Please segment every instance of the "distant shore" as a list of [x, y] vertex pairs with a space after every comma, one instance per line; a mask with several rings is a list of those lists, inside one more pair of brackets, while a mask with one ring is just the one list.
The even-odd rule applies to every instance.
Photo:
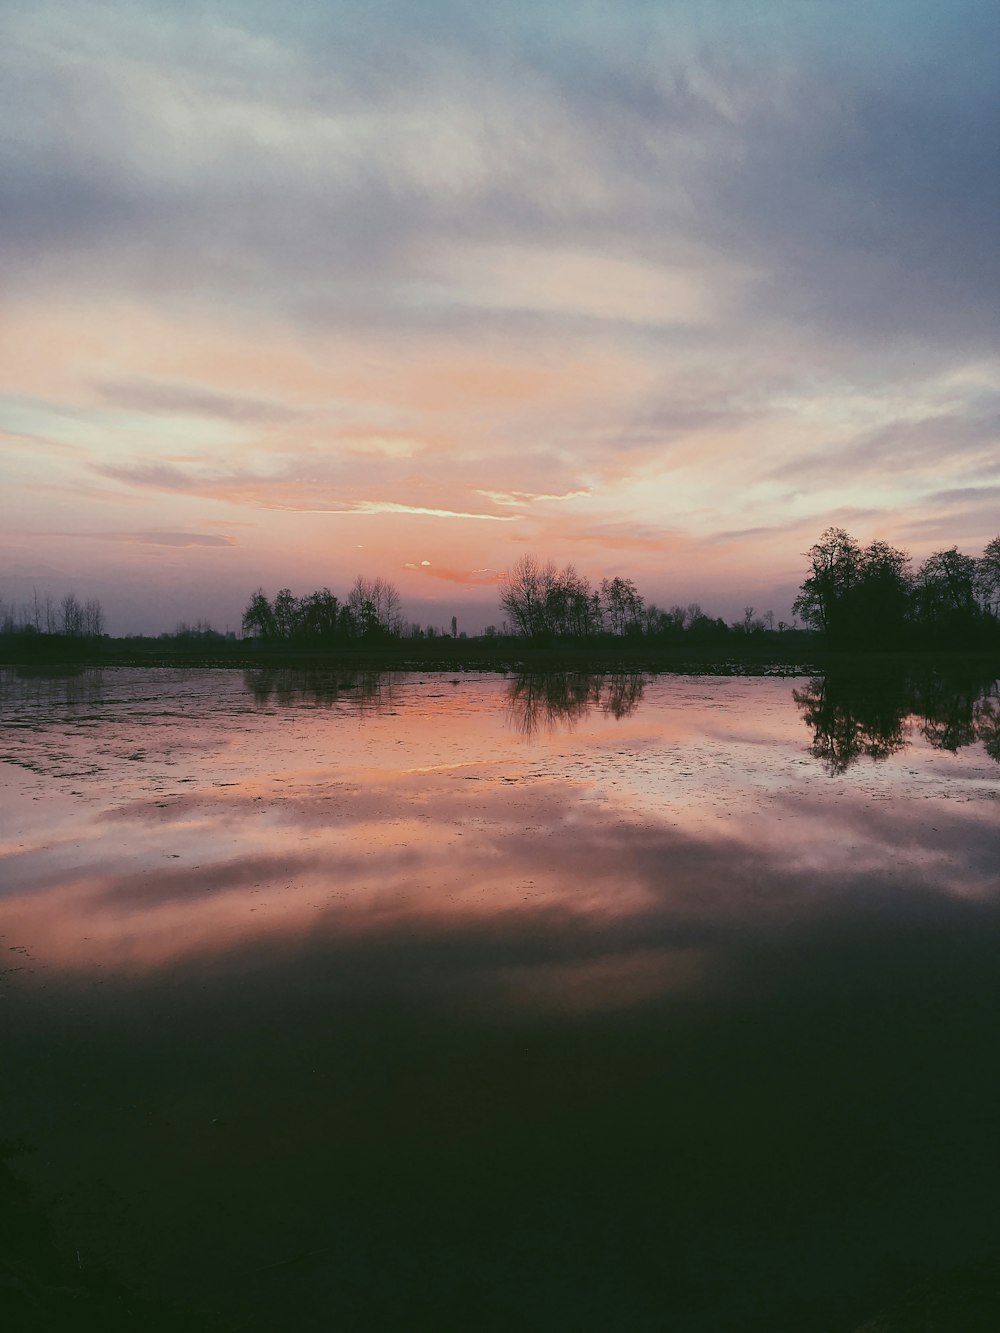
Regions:
[[835, 671], [875, 677], [913, 670], [995, 670], [1000, 677], [1000, 654], [996, 650], [843, 652], [827, 650], [812, 634], [792, 631], [751, 637], [747, 641], [727, 644], [667, 643], [643, 638], [538, 641], [509, 637], [409, 639], [316, 646], [221, 639], [196, 643], [144, 638], [77, 640], [45, 635], [0, 639], [0, 665], [41, 669], [64, 666], [241, 669], [296, 669], [318, 671], [399, 671], [657, 673], [807, 676]]

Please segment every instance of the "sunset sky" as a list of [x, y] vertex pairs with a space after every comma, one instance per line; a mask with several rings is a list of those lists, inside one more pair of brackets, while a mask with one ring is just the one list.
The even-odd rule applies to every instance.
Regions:
[[787, 0], [615, 3], [334, 0], [107, 3], [0, 0], [0, 599], [72, 591], [101, 598], [111, 632], [158, 632], [201, 617], [234, 630], [253, 588], [346, 591], [358, 573], [387, 576], [400, 588], [406, 619], [476, 630], [498, 619], [496, 577], [525, 551], [599, 578], [626, 573], [660, 606], [693, 601], [730, 620], [748, 603], [788, 619], [808, 547], [830, 523], [907, 547], [916, 560], [953, 543], [973, 555], [1000, 531], [1000, 7], [992, 0]]

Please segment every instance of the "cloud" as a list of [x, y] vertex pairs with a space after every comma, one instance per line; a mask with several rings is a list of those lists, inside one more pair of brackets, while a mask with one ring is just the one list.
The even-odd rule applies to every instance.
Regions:
[[499, 571], [488, 569], [478, 569], [472, 570], [451, 568], [424, 561], [418, 564], [408, 562], [404, 567], [435, 579], [458, 585], [486, 587], [495, 585], [500, 581], [501, 575]]
[[551, 502], [562, 501], [589, 496], [591, 492], [590, 488], [585, 487], [562, 493], [535, 493], [523, 491], [513, 491], [508, 493], [481, 489], [477, 492], [497, 505], [521, 507], [541, 502]]
[[233, 547], [238, 545], [233, 537], [226, 535], [179, 532], [125, 532], [101, 534], [92, 534], [104, 539], [132, 544], [155, 545], [178, 547]]
[[[4, 161], [4, 249], [25, 284], [52, 278], [175, 296], [354, 326], [410, 317], [425, 322], [472, 309], [485, 321], [498, 306], [565, 317], [640, 315], [644, 322], [685, 325], [736, 301], [748, 326], [780, 321], [874, 338], [887, 332], [968, 342], [996, 330], [998, 261], [992, 235], [1000, 192], [989, 133], [999, 76], [979, 54], [997, 28], [988, 6], [967, 7], [938, 38], [938, 61], [917, 80], [927, 27], [905, 35], [874, 25], [856, 5], [843, 15], [844, 32], [866, 30], [865, 58], [843, 59], [844, 40], [806, 18], [777, 26], [764, 15], [735, 54], [733, 33], [722, 19], [653, 21], [643, 8], [624, 5], [609, 24], [549, 6], [531, 17], [415, 16], [399, 5], [351, 6], [335, 15], [309, 6], [279, 26], [266, 9], [224, 6], [194, 21], [169, 8], [116, 25], [98, 11], [59, 18], [72, 31], [74, 59], [45, 26], [55, 12], [40, 4], [15, 22], [3, 70], [10, 98]], [[968, 79], [949, 78], [948, 59], [965, 61]], [[735, 267], [742, 275], [732, 287], [722, 273]]]
[[[993, 237], [1000, 196], [991, 133], [1000, 91], [1000, 13], [985, 0], [901, 10], [848, 1], [831, 16], [821, 6], [659, 7], [629, 0], [609, 12], [578, 3], [499, 6], [304, 3], [291, 11], [260, 4], [123, 6], [41, 0], [11, 10], [0, 55], [0, 256], [14, 309], [10, 392], [26, 395], [7, 427], [60, 441], [72, 489], [87, 467], [120, 483], [133, 512], [108, 518], [111, 495], [77, 494], [118, 531], [202, 531], [202, 500], [247, 510], [366, 518], [386, 576], [413, 547], [392, 537], [394, 522], [426, 518], [452, 530], [452, 550], [434, 547], [435, 569], [457, 571], [509, 562], [511, 545], [559, 543], [558, 560], [601, 549], [646, 562], [715, 544], [737, 581], [785, 519], [825, 527], [833, 510], [889, 514], [920, 524], [938, 493], [991, 481], [995, 468], [1000, 259]], [[284, 532], [280, 519], [261, 519], [257, 537], [274, 559]], [[22, 477], [32, 473], [31, 443], [9, 438]], [[65, 501], [38, 478], [37, 512]], [[973, 503], [949, 510], [957, 524], [984, 522]]]
[[499, 515], [485, 513], [467, 512], [408, 505], [400, 503], [380, 501], [357, 501], [342, 509], [320, 510], [310, 510], [309, 512], [352, 514], [377, 514], [394, 513], [469, 520], [501, 522], [512, 522], [517, 520], [517, 516]]
[[285, 404], [252, 397], [220, 393], [204, 386], [153, 380], [142, 377], [110, 378], [96, 381], [95, 386], [103, 398], [116, 405], [145, 412], [187, 416], [205, 416], [235, 422], [265, 423], [292, 421], [302, 416], [301, 410]]
[[912, 478], [913, 469], [925, 468], [932, 476], [945, 472], [958, 476], [983, 467], [995, 473], [1000, 445], [1000, 408], [995, 404], [984, 404], [981, 395], [974, 395], [968, 405], [917, 417], [897, 418], [859, 433], [849, 443], [841, 440], [804, 458], [795, 458], [772, 470], [770, 476], [802, 483], [837, 480], [862, 474], [884, 474], [903, 473]]
[[994, 150], [984, 127], [995, 120], [998, 74], [958, 91], [933, 77], [888, 77], [870, 84], [856, 72], [812, 70], [802, 74], [777, 97], [764, 91], [747, 108], [738, 138], [739, 154], [721, 154], [704, 169], [712, 204], [704, 219], [714, 242], [729, 245], [760, 270], [760, 279], [747, 291], [748, 307], [811, 329], [873, 342], [890, 335], [908, 345], [939, 344], [955, 351], [980, 346], [1000, 332], [1000, 262], [991, 234], [1000, 202], [1000, 178], [991, 164]]
[[1000, 486], [983, 486], [939, 492], [927, 500], [928, 513], [912, 513], [901, 516], [896, 529], [898, 540], [913, 541], [922, 552], [929, 552], [931, 547], [946, 548], [956, 544], [968, 554], [979, 555], [982, 549], [1000, 530], [1000, 516], [998, 510]]
[[603, 521], [591, 522], [577, 520], [550, 520], [545, 522], [542, 530], [544, 534], [563, 542], [569, 541], [582, 547], [595, 547], [612, 551], [648, 552], [655, 554], [668, 554], [689, 541], [684, 533], [666, 528], [637, 523]]
[[928, 498], [934, 505], [946, 506], [959, 505], [971, 502], [996, 505], [1000, 502], [1000, 484], [994, 485], [978, 486], [950, 489], [938, 492]]
[[390, 459], [406, 459], [423, 452], [426, 447], [425, 441], [403, 433], [393, 434], [383, 432], [376, 434], [344, 434], [338, 438], [338, 445], [346, 448], [349, 452], [361, 455], [375, 455]]
[[449, 519], [505, 523], [518, 522], [519, 515], [502, 515], [382, 500], [327, 500], [320, 497], [322, 483], [279, 476], [271, 477], [239, 474], [217, 475], [196, 474], [169, 464], [123, 466], [94, 465], [93, 470], [102, 475], [134, 487], [196, 495], [228, 502], [248, 504], [261, 508], [307, 514], [347, 515], [366, 516], [389, 514], [413, 515]]
[[93, 464], [92, 470], [102, 476], [132, 486], [160, 490], [185, 493], [195, 491], [208, 483], [170, 464], [154, 463], [118, 466]]

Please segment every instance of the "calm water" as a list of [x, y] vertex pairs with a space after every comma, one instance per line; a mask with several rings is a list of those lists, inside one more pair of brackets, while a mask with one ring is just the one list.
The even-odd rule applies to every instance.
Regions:
[[228, 1329], [850, 1330], [914, 1280], [1000, 1249], [1000, 721], [995, 688], [893, 687], [874, 696], [807, 679], [371, 677], [114, 670], [56, 679], [0, 673], [0, 1136], [34, 1145], [12, 1165], [46, 1207], [64, 1247], [84, 1264], [104, 1263], [135, 1290], [214, 1317]]

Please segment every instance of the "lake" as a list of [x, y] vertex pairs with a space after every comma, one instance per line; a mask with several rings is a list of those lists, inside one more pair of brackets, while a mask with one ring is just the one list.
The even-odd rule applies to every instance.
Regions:
[[119, 669], [55, 676], [0, 671], [0, 1138], [28, 1149], [9, 1160], [80, 1272], [103, 1266], [131, 1291], [222, 1329], [660, 1330], [848, 1333], [911, 1285], [1000, 1251], [1000, 706], [995, 682], [896, 681], [872, 688], [810, 678], [352, 675]]

